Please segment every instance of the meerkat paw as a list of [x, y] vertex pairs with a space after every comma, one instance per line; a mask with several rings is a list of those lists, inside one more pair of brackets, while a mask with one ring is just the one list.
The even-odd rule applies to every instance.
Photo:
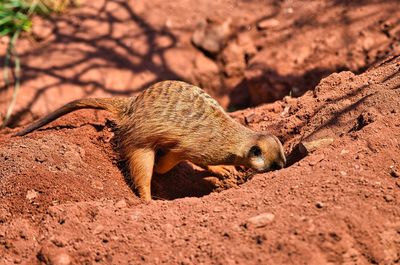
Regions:
[[218, 177], [223, 179], [226, 178], [227, 178], [236, 174], [238, 174], [238, 172], [235, 167], [236, 166], [207, 166], [207, 170]]

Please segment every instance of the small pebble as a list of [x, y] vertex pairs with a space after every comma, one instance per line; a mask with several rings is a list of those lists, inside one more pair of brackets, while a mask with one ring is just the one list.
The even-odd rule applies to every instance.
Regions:
[[60, 254], [56, 254], [52, 259], [52, 264], [57, 265], [67, 265], [71, 264], [71, 257], [66, 253], [58, 253]]
[[38, 193], [34, 190], [33, 189], [28, 191], [27, 190], [26, 199], [31, 200], [37, 197], [38, 195]]
[[93, 231], [93, 234], [97, 235], [98, 234], [102, 233], [104, 231], [104, 227], [103, 225], [99, 225], [95, 227]]
[[213, 212], [222, 212], [224, 209], [221, 207], [216, 206], [213, 210]]
[[126, 201], [124, 200], [126, 199], [123, 199], [119, 201], [114, 205], [118, 208], [121, 209], [121, 208], [125, 208], [127, 205]]
[[342, 150], [341, 151], [340, 155], [342, 155], [342, 156], [349, 153], [351, 151], [344, 149]]
[[104, 189], [103, 183], [101, 181], [97, 180], [93, 180], [91, 184], [92, 187], [97, 189], [102, 190]]
[[71, 264], [72, 260], [70, 256], [71, 255], [68, 255], [64, 249], [44, 247], [38, 254], [38, 259], [46, 264], [57, 265], [67, 265]]
[[275, 28], [279, 26], [280, 24], [279, 20], [275, 19], [271, 18], [273, 19], [267, 19], [261, 20], [261, 21], [257, 23], [257, 28], [261, 30]]
[[315, 205], [316, 207], [320, 209], [324, 207], [324, 204], [321, 202], [317, 202]]
[[253, 113], [249, 115], [244, 118], [245, 120], [245, 122], [246, 124], [258, 122], [261, 120], [261, 116], [257, 114]]
[[271, 213], [265, 213], [249, 218], [246, 222], [246, 227], [253, 226], [257, 228], [263, 227], [267, 225], [273, 221], [275, 217], [275, 215]]
[[392, 202], [394, 199], [394, 197], [390, 195], [384, 195], [384, 198], [386, 202]]

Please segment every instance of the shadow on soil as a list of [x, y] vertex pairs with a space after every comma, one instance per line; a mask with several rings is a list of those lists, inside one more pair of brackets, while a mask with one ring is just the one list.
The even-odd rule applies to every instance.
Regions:
[[[21, 110], [13, 115], [9, 123], [9, 127], [14, 127], [21, 118], [27, 114], [36, 101], [48, 90], [55, 89], [59, 86], [69, 84], [80, 87], [86, 96], [90, 96], [97, 90], [102, 90], [113, 95], [128, 95], [141, 90], [158, 81], [168, 79], [182, 79], [179, 75], [169, 68], [165, 58], [166, 51], [176, 46], [177, 38], [166, 28], [156, 29], [137, 14], [126, 1], [116, 0], [107, 0], [96, 15], [82, 15], [78, 17], [68, 16], [61, 16], [54, 18], [48, 18], [51, 23], [54, 39], [48, 41], [43, 48], [30, 50], [20, 55], [23, 73], [21, 85], [40, 76], [50, 76], [55, 81], [38, 89], [27, 105]], [[111, 87], [106, 86], [105, 82], [86, 76], [89, 72], [96, 70], [106, 72], [108, 68], [132, 71], [136, 75], [144, 72], [153, 74], [155, 78], [147, 82], [140, 87], [133, 87], [122, 90], [116, 90]], [[53, 54], [57, 54], [61, 52], [77, 54], [74, 61], [51, 67], [34, 66], [24, 64], [32, 56], [46, 58]], [[133, 32], [116, 38], [114, 32], [116, 27], [126, 23], [134, 23], [138, 29]], [[95, 29], [82, 26], [93, 24], [108, 28], [106, 33], [93, 37], [86, 32]], [[146, 41], [145, 49], [141, 48], [146, 53], [136, 50], [130, 43], [136, 43], [140, 38]], [[117, 7], [129, 16], [122, 19], [112, 12]], [[156, 39], [161, 37], [169, 44], [160, 46]], [[71, 76], [63, 72], [72, 70], [76, 73]], [[154, 63], [154, 57], [160, 58], [160, 63]], [[81, 8], [95, 9], [89, 5], [79, 7]], [[4, 56], [1, 56], [0, 61], [4, 62]], [[68, 48], [64, 48], [63, 44], [68, 44]], [[2, 87], [0, 91], [6, 88]]]
[[[250, 63], [247, 67], [247, 71], [254, 67], [262, 73], [255, 77], [249, 77], [245, 78], [230, 91], [230, 104], [227, 108], [231, 110], [243, 109], [248, 107], [276, 101], [288, 95], [299, 97], [309, 90], [313, 90], [320, 80], [328, 76], [333, 73], [350, 70], [356, 74], [360, 74], [381, 60], [391, 55], [395, 55], [393, 47], [398, 41], [398, 32], [390, 34], [388, 31], [392, 27], [399, 24], [400, 19], [394, 17], [392, 13], [386, 9], [382, 8], [381, 16], [387, 20], [394, 19], [392, 26], [383, 24], [381, 30], [390, 40], [384, 46], [376, 44], [368, 50], [364, 50], [363, 60], [364, 64], [356, 69], [350, 69], [348, 62], [354, 61], [354, 56], [352, 51], [347, 51], [347, 47], [356, 42], [359, 37], [350, 30], [354, 23], [359, 23], [362, 21], [363, 27], [360, 32], [367, 31], [371, 28], [376, 27], [377, 19], [371, 19], [372, 14], [368, 13], [362, 16], [352, 17], [346, 12], [342, 12], [333, 20], [325, 20], [326, 22], [322, 19], [330, 9], [334, 9], [338, 6], [347, 6], [354, 9], [360, 6], [374, 5], [378, 6], [387, 4], [389, 2], [395, 3], [396, 0], [388, 1], [384, 4], [382, 1], [370, 0], [355, 1], [341, 0], [336, 0], [314, 13], [309, 13], [305, 16], [301, 16], [286, 26], [278, 29], [283, 33], [278, 37], [272, 40], [268, 40], [268, 45], [272, 47], [285, 47], [285, 44], [293, 41], [293, 32], [302, 32], [306, 27], [323, 29], [330, 32], [332, 25], [338, 25], [337, 27], [341, 29], [340, 37], [346, 45], [341, 49], [347, 53], [342, 55], [343, 61], [343, 65], [333, 65], [329, 68], [316, 67], [311, 69], [300, 75], [293, 74], [285, 75], [279, 74], [277, 71], [266, 64], [251, 64], [251, 58], [247, 58]], [[255, 19], [248, 27], [240, 28], [256, 27], [260, 21], [271, 19], [277, 19], [284, 11], [279, 1], [274, 3], [275, 9], [270, 15]], [[372, 58], [368, 55], [369, 50], [378, 50], [376, 57]], [[333, 54], [338, 51], [333, 50], [325, 52]], [[241, 34], [239, 29], [235, 34]], [[274, 64], [269, 61], [269, 65]], [[251, 89], [256, 91], [251, 93]]]
[[[340, 137], [344, 134], [350, 133], [361, 129], [368, 124], [369, 121], [365, 121], [361, 115], [365, 112], [365, 106], [369, 106], [366, 102], [368, 99], [376, 94], [375, 90], [369, 88], [372, 84], [365, 84], [351, 90], [343, 96], [325, 99], [323, 104], [316, 108], [310, 116], [305, 119], [304, 126], [295, 129], [298, 131], [297, 135], [300, 135], [298, 142], [287, 157], [288, 161], [286, 166], [290, 166], [304, 158], [307, 155], [299, 151], [299, 145], [301, 141], [307, 141], [323, 130], [330, 129], [335, 132], [335, 127], [342, 128], [342, 130], [335, 136]], [[393, 90], [399, 88], [398, 82], [393, 82], [390, 87], [389, 83], [395, 79], [400, 80], [400, 73], [394, 69], [392, 74], [388, 72], [386, 76], [382, 75], [376, 82], [386, 85], [388, 90]], [[393, 56], [379, 63], [376, 67], [392, 63], [400, 62], [400, 56]], [[339, 106], [343, 105], [343, 108], [333, 111], [329, 109], [330, 104], [332, 106]], [[327, 117], [323, 122], [318, 121], [314, 117], [323, 116]], [[285, 142], [290, 139], [290, 135], [285, 135], [282, 137]], [[323, 94], [325, 93], [317, 90], [313, 93], [319, 94]], [[349, 115], [350, 114], [352, 118], [345, 118], [345, 115]], [[343, 104], [343, 102], [350, 102], [350, 104]], [[343, 128], [347, 128], [347, 131], [343, 131]]]

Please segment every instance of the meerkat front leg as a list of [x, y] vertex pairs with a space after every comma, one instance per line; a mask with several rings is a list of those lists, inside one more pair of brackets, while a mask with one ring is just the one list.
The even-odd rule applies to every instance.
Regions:
[[151, 180], [153, 172], [154, 161], [155, 157], [155, 150], [148, 148], [138, 148], [130, 151], [127, 155], [128, 160], [129, 164], [130, 173], [133, 179], [135, 185], [139, 193], [140, 198], [144, 199], [146, 201], [151, 201]]
[[236, 166], [220, 165], [212, 165], [214, 166], [209, 165], [206, 169], [213, 174], [214, 174], [218, 177], [222, 178], [223, 179], [238, 173], [238, 172], [235, 167]]

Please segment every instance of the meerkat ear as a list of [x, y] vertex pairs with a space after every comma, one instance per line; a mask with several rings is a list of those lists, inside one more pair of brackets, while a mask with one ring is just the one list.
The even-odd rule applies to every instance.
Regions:
[[250, 148], [248, 156], [251, 157], [260, 157], [262, 155], [262, 151], [260, 147], [256, 145], [255, 145]]

